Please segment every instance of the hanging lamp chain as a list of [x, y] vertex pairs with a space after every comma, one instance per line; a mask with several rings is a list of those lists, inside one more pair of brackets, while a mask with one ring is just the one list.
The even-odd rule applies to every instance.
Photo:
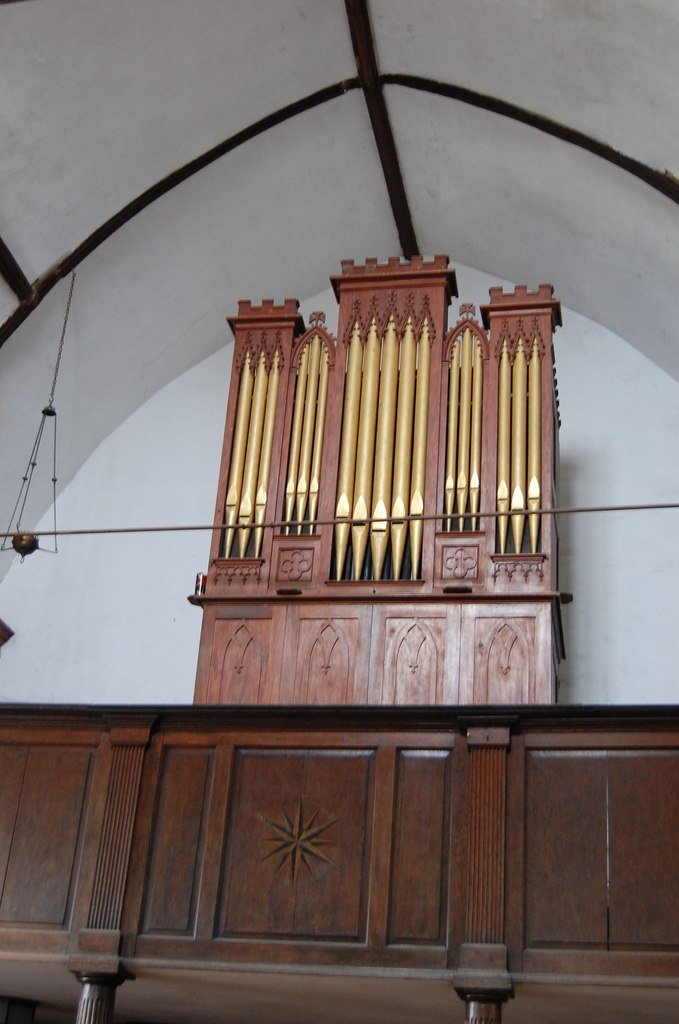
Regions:
[[60, 341], [51, 389], [47, 408], [52, 409], [62, 354], [67, 327], [74, 288], [76, 274], [75, 269], [72, 272], [71, 280]]
[[[56, 495], [57, 475], [56, 471], [57, 449], [57, 413], [53, 403], [59, 372], [74, 288], [76, 273], [73, 269], [51, 388], [48, 402], [42, 411], [42, 417], [10, 520], [10, 525], [0, 544], [0, 550], [5, 550], [10, 546], [18, 553], [23, 561], [25, 556], [37, 550], [40, 545], [36, 533], [24, 531], [21, 524], [38, 459], [38, 454], [44, 431], [46, 420], [50, 419], [53, 424], [52, 477], [52, 497], [54, 546], [50, 553], [58, 553], [56, 506]], [[12, 532], [12, 523], [16, 523], [16, 532]]]

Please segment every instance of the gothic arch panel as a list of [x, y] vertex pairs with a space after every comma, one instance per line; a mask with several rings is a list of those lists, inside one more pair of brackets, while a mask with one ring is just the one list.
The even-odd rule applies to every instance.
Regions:
[[218, 620], [215, 627], [210, 684], [211, 699], [218, 703], [247, 704], [259, 704], [267, 673], [270, 620]]

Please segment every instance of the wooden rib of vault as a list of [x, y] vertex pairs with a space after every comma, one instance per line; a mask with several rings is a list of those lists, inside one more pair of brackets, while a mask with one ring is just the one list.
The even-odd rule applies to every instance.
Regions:
[[263, 704], [485, 704], [548, 703], [555, 699], [557, 664], [562, 654], [557, 575], [558, 536], [554, 517], [542, 513], [554, 507], [558, 447], [552, 335], [561, 318], [551, 285], [507, 292], [494, 287], [478, 322], [473, 305], [460, 306], [460, 319], [448, 330], [447, 315], [457, 282], [445, 255], [430, 259], [346, 262], [332, 282], [339, 304], [337, 339], [326, 328], [324, 314], [313, 314], [307, 329], [294, 301], [240, 302], [238, 315], [229, 321], [234, 333], [234, 354], [207, 585], [195, 696], [196, 703]]

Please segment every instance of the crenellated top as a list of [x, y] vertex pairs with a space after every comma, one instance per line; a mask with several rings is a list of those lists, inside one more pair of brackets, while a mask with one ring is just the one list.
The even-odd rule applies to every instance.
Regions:
[[532, 292], [524, 285], [519, 285], [512, 291], [505, 291], [500, 285], [489, 288], [490, 303], [481, 307], [482, 320], [485, 327], [489, 328], [491, 316], [518, 311], [527, 312], [535, 310], [550, 311], [552, 331], [562, 325], [560, 302], [553, 298], [554, 289], [552, 285], [542, 283]]
[[408, 260], [396, 257], [380, 262], [375, 258], [367, 258], [363, 264], [357, 264], [352, 260], [342, 260], [341, 265], [341, 274], [330, 278], [336, 297], [341, 301], [341, 295], [351, 289], [362, 292], [369, 289], [382, 290], [386, 287], [400, 289], [444, 286], [446, 305], [450, 303], [451, 298], [457, 295], [457, 288], [455, 271], [449, 267], [449, 258], [444, 255], [437, 255], [429, 259], [419, 256], [414, 256]]

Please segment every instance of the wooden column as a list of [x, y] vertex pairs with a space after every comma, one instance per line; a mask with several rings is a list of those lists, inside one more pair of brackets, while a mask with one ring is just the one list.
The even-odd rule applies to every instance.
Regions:
[[507, 950], [504, 941], [506, 788], [507, 756], [511, 733], [507, 724], [488, 725], [471, 725], [467, 730], [467, 742], [470, 758], [469, 811], [469, 834], [465, 939], [460, 950], [459, 966], [454, 981], [455, 989], [466, 1004], [466, 1021], [487, 1024], [501, 1024], [501, 1005], [512, 995], [512, 983], [507, 968]]
[[470, 998], [466, 1000], [466, 1014], [465, 1018], [466, 1024], [501, 1024], [501, 1013], [502, 1001], [488, 999]]
[[[77, 950], [69, 959], [69, 967], [83, 983], [82, 1021], [104, 1021], [112, 1018], [113, 994], [117, 985], [134, 976], [124, 970], [120, 961], [121, 921], [134, 825], [136, 817], [144, 754], [150, 735], [153, 718], [144, 718], [122, 725], [115, 721], [110, 730], [110, 769], [106, 799], [102, 815], [93, 881], [85, 927], [78, 933]], [[109, 997], [111, 1001], [110, 1018], [104, 1008]]]
[[115, 994], [117, 986], [127, 979], [123, 974], [102, 974], [81, 972], [77, 975], [82, 986], [75, 1024], [112, 1024], [114, 1017]]

